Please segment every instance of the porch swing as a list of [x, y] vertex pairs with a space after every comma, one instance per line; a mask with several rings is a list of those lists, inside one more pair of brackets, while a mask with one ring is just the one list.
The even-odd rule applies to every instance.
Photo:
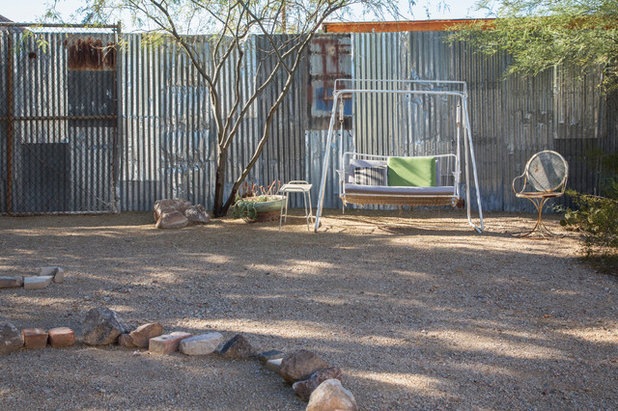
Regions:
[[[343, 138], [344, 108], [344, 97], [353, 97], [375, 95], [420, 96], [451, 96], [456, 98], [456, 124], [455, 143], [450, 152], [419, 156], [391, 156], [352, 152], [339, 152], [338, 184], [339, 194], [344, 209], [347, 204], [365, 205], [422, 206], [430, 206], [459, 205], [465, 200], [468, 223], [479, 233], [484, 231], [484, 225], [476, 165], [469, 121], [467, 87], [464, 81], [419, 80], [363, 80], [337, 79], [333, 93], [333, 104], [327, 137], [327, 141], [322, 169], [314, 231], [318, 231], [322, 211], [333, 140], [335, 133], [335, 124], [338, 114], [340, 126], [339, 139]], [[479, 219], [478, 225], [473, 222], [470, 201], [470, 163], [472, 167]], [[462, 152], [463, 142], [465, 181], [461, 182]], [[464, 187], [465, 198], [460, 195]], [[362, 86], [371, 83], [371, 88]], [[350, 87], [343, 86], [350, 83]]]

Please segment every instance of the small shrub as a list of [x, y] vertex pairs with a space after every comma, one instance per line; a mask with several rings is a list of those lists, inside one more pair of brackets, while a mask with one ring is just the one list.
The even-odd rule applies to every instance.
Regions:
[[579, 193], [568, 189], [567, 194], [572, 198], [576, 206], [575, 210], [567, 209], [564, 214], [564, 218], [560, 223], [568, 229], [580, 231], [583, 235], [583, 242], [586, 258], [592, 261], [602, 270], [616, 273], [618, 269], [618, 181], [613, 181], [608, 191], [609, 197], [589, 195]]

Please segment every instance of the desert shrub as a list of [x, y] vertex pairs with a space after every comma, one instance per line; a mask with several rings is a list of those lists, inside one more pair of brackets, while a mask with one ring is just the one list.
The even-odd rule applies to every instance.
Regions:
[[596, 263], [597, 267], [605, 271], [618, 272], [618, 180], [614, 179], [610, 184], [610, 188], [607, 197], [582, 194], [568, 189], [567, 194], [574, 200], [575, 209], [566, 209], [561, 224], [568, 229], [580, 231], [583, 236], [583, 244], [586, 257]]

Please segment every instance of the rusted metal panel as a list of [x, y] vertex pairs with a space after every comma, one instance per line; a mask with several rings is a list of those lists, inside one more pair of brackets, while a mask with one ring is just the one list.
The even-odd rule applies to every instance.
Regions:
[[401, 21], [379, 22], [329, 22], [323, 24], [323, 29], [325, 33], [374, 33], [397, 32], [408, 32], [421, 31], [425, 32], [450, 30], [453, 26], [464, 25], [470, 25], [480, 23], [490, 24], [496, 19], [439, 19], [437, 20]]

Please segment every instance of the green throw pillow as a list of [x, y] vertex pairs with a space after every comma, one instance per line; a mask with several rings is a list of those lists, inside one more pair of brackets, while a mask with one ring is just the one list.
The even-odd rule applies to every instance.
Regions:
[[431, 187], [436, 186], [436, 157], [389, 157], [387, 162], [388, 168], [388, 186], [406, 186]]

